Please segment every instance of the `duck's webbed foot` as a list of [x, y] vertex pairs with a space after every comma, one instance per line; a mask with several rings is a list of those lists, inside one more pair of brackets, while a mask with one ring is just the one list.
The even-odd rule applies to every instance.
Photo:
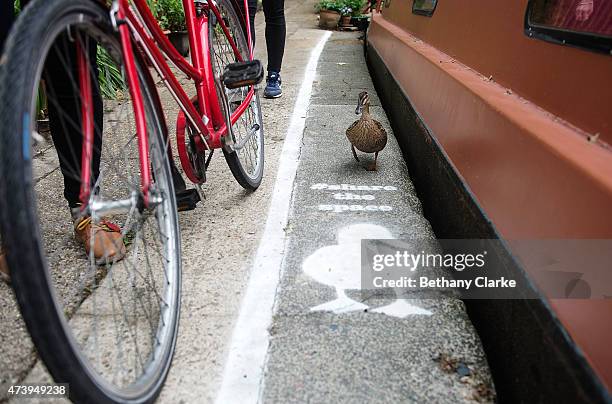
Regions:
[[367, 166], [366, 170], [369, 171], [377, 171], [377, 160], [378, 152], [376, 152], [374, 162]]

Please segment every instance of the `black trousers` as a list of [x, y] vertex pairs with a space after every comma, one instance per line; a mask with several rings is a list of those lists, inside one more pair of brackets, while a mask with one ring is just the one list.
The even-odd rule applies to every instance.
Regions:
[[[80, 98], [74, 87], [78, 80], [75, 45], [62, 34], [58, 38], [48, 54], [43, 73], [47, 92], [49, 122], [53, 141], [58, 155], [60, 166], [64, 180], [64, 195], [70, 207], [73, 208], [79, 205], [80, 179], [80, 170], [83, 135], [81, 129], [81, 105]], [[97, 80], [92, 73], [92, 96], [95, 134], [92, 161], [92, 181], [96, 180], [99, 174], [100, 164], [100, 155], [103, 126], [103, 103]], [[14, 22], [13, 0], [0, 0], [0, 52], [2, 51], [7, 37]], [[88, 51], [91, 67], [89, 72], [97, 72], [96, 55], [96, 44], [92, 42], [89, 47]], [[27, 6], [28, 0], [21, 0], [22, 9]]]
[[[81, 160], [84, 134], [81, 129], [81, 104], [80, 95], [77, 91], [79, 74], [77, 66], [77, 53], [75, 45], [62, 34], [56, 41], [46, 60], [44, 74], [48, 102], [49, 124], [52, 137], [57, 152], [64, 181], [64, 195], [70, 207], [74, 208], [80, 204], [79, 196], [81, 184]], [[91, 43], [87, 50], [90, 63], [94, 127], [94, 139], [92, 159], [92, 186], [99, 176], [102, 142], [103, 120], [103, 103], [96, 74], [98, 70], [96, 59], [97, 47], [96, 43]]]
[[[265, 31], [265, 35], [268, 58], [267, 71], [281, 72], [282, 61], [284, 53], [286, 33], [286, 24], [284, 12], [284, 0], [263, 0], [263, 8], [266, 24]], [[257, 9], [257, 0], [249, 0], [249, 13], [251, 30], [253, 41], [255, 41], [255, 16]], [[240, 2], [243, 0], [236, 0]]]

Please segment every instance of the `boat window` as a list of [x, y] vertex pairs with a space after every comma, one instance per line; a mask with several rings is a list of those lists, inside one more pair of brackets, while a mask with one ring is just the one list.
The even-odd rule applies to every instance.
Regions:
[[529, 0], [525, 24], [526, 33], [530, 36], [562, 44], [582, 47], [607, 53], [612, 52], [612, 1], [608, 0]]
[[432, 16], [435, 10], [437, 4], [437, 0], [413, 0], [412, 12], [415, 14], [427, 16]]

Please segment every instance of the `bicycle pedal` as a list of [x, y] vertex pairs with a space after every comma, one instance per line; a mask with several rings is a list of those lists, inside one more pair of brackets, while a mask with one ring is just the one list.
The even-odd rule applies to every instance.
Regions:
[[197, 203], [201, 201], [199, 194], [196, 189], [185, 189], [187, 190], [180, 191], [176, 193], [176, 197], [177, 209], [179, 211], [186, 211], [193, 210], [197, 207]]
[[232, 63], [227, 65], [222, 77], [223, 84], [229, 89], [231, 89], [248, 86], [259, 84], [262, 80], [264, 75], [264, 70], [260, 61], [258, 60], [254, 60], [250, 61]]

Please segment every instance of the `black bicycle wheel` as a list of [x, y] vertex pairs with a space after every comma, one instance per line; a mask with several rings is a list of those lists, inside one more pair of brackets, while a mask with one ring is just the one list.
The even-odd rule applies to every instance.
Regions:
[[[168, 160], [166, 130], [154, 85], [147, 69], [137, 60], [147, 126], [152, 182], [147, 202], [141, 190], [140, 163], [134, 116], [118, 37], [111, 24], [108, 11], [97, 2], [86, 0], [34, 0], [20, 17], [7, 43], [5, 57], [0, 73], [0, 98], [3, 102], [0, 112], [0, 225], [15, 292], [23, 317], [40, 356], [56, 382], [69, 384], [70, 398], [78, 402], [151, 402], [158, 396], [167, 375], [174, 350], [179, 321], [181, 268], [179, 231], [173, 185]], [[62, 193], [69, 200], [75, 180], [80, 187], [81, 150], [75, 145], [82, 143], [79, 87], [78, 48], [86, 57], [86, 68], [93, 90], [92, 105], [86, 108], [95, 125], [92, 168], [95, 180], [86, 186], [90, 196], [72, 218]], [[119, 226], [126, 257], [97, 257], [95, 250], [96, 230], [112, 228], [110, 220]], [[81, 231], [80, 236], [90, 240], [89, 252], [73, 236], [74, 224], [88, 217], [96, 224]], [[49, 129], [44, 122], [48, 115]]]
[[[230, 150], [223, 148], [224, 156], [233, 175], [239, 184], [247, 190], [254, 190], [258, 188], [263, 178], [264, 160], [264, 129], [258, 92], [256, 91], [248, 107], [232, 127], [235, 138], [235, 144], [239, 145], [236, 150]], [[214, 15], [211, 11], [209, 23], [209, 43], [213, 73], [217, 80], [224, 71], [228, 64], [236, 62], [235, 55], [228, 39]], [[241, 54], [245, 57], [249, 55], [242, 14], [230, 0], [220, 0], [218, 4], [219, 11]], [[230, 113], [240, 106], [250, 88], [228, 89], [217, 83], [218, 97], [223, 96], [219, 93], [222, 88], [227, 97], [230, 111], [226, 111], [221, 105], [224, 114]]]

